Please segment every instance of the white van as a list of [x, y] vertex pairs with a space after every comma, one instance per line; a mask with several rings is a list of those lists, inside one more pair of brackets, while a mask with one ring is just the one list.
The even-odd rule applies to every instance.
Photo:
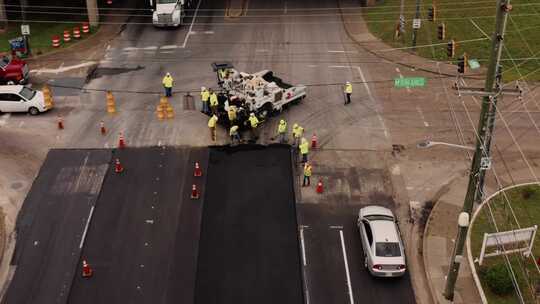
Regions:
[[0, 112], [27, 112], [32, 115], [36, 115], [40, 113], [48, 110], [45, 106], [43, 93], [21, 85], [2, 85], [0, 88]]

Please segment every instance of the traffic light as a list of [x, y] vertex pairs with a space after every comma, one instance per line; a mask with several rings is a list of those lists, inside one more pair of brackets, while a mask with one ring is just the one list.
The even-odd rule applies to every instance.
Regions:
[[435, 21], [436, 17], [436, 10], [435, 6], [431, 6], [433, 7], [428, 8], [428, 20], [431, 21]]
[[438, 25], [438, 39], [440, 40], [444, 40], [445, 38], [445, 25], [446, 24], [442, 23]]
[[463, 56], [459, 57], [458, 60], [458, 73], [463, 74], [465, 73], [466, 69], [467, 56], [464, 52]]
[[447, 55], [449, 58], [453, 58], [455, 54], [455, 44], [454, 40], [450, 40], [447, 45]]

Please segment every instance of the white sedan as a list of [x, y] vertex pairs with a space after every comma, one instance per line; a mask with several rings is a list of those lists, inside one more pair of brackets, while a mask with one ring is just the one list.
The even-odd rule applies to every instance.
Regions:
[[404, 249], [395, 217], [390, 209], [380, 206], [369, 206], [360, 209], [357, 224], [362, 242], [366, 267], [372, 275], [382, 277], [395, 277], [404, 275], [406, 268]]

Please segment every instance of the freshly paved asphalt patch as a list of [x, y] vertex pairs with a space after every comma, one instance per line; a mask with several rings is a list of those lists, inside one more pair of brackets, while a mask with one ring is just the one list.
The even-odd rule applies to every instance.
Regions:
[[297, 304], [304, 303], [302, 285], [298, 237], [297, 228], [290, 148], [286, 146], [243, 146], [235, 148], [225, 147], [211, 149], [210, 153], [207, 186], [209, 190], [205, 198], [200, 241], [195, 304], [219, 303], [229, 304], [258, 303], [280, 303]]
[[67, 298], [73, 279], [80, 252], [80, 243], [90, 210], [95, 203], [111, 158], [111, 152], [107, 150], [51, 150], [46, 159], [26, 198], [22, 208], [18, 215], [16, 226], [17, 238], [15, 251], [11, 263], [16, 269], [13, 278], [3, 299], [3, 303], [12, 304], [66, 303]]
[[[95, 272], [92, 278], [86, 279], [77, 274], [70, 295], [68, 303], [193, 303], [193, 293], [195, 282], [197, 250], [203, 196], [198, 200], [190, 200], [191, 184], [198, 184], [200, 191], [204, 194], [205, 164], [208, 153], [208, 149], [176, 148], [157, 148], [131, 149], [120, 151], [115, 156], [121, 159], [126, 171], [121, 174], [116, 174], [111, 170], [104, 183], [81, 258], [87, 260], [93, 268]], [[203, 167], [203, 177], [193, 177], [194, 161], [200, 162]]]

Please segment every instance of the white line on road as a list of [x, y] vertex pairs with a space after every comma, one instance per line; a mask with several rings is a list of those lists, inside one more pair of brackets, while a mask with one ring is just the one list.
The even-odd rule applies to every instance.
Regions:
[[198, 34], [197, 33], [197, 31], [190, 31], [189, 34], [194, 35]]
[[172, 54], [175, 52], [173, 51], [160, 51], [161, 54]]
[[429, 127], [429, 123], [426, 120], [423, 113], [422, 108], [421, 110], [420, 106], [417, 106], [416, 108], [418, 113], [419, 113], [420, 116], [423, 121], [425, 127]]
[[331, 53], [345, 53], [345, 51], [341, 50], [329, 50], [326, 52]]
[[312, 65], [307, 65], [307, 66], [312, 68], [317, 67], [319, 66], [317, 65], [316, 65], [310, 64]]
[[383, 129], [384, 129], [384, 134], [387, 139], [388, 137], [388, 132], [383, 119], [376, 108], [376, 103], [375, 99], [372, 94], [370, 90], [365, 77], [360, 67], [358, 65], [356, 68], [359, 73], [360, 76], [371, 100], [373, 103], [375, 108], [374, 109], [381, 124]]
[[19, 124], [19, 128], [22, 128], [25, 122], [23, 121], [22, 120]]
[[329, 50], [326, 52], [331, 53], [351, 53], [355, 54], [353, 53], [358, 53], [357, 51], [353, 51], [337, 50]]
[[1, 116], [3, 117], [0, 120], [0, 126], [3, 126], [7, 124], [7, 122], [11, 116], [11, 114], [9, 113], [7, 113]]
[[303, 264], [304, 268], [307, 264], [307, 262], [305, 250], [304, 231], [304, 227], [301, 226], [300, 229], [301, 246], [302, 252]]
[[199, 0], [199, 1], [196, 8], [194, 15], [192, 19], [192, 21], [187, 34], [186, 35], [185, 39], [183, 43], [182, 48], [185, 48], [186, 45], [191, 32], [195, 21], [197, 16], [200, 5], [202, 0]]
[[39, 74], [44, 73], [53, 73], [57, 74], [63, 72], [88, 66], [95, 64], [97, 62], [91, 61], [79, 64], [70, 66], [63, 66], [63, 62], [62, 64], [59, 68], [55, 69], [46, 69], [48, 68], [42, 69], [33, 70], [30, 72]]
[[214, 31], [204, 31], [204, 34], [214, 34]]
[[165, 46], [161, 46], [160, 49], [166, 50], [167, 49], [175, 49], [180, 47], [176, 45], [163, 45]]
[[138, 48], [136, 47], [126, 47], [121, 50], [126, 51], [131, 51], [138, 50]]
[[93, 215], [94, 210], [94, 206], [92, 206], [90, 210], [88, 218], [85, 226], [81, 240], [79, 247], [81, 250], [84, 244], [87, 233], [89, 226], [89, 224]]
[[344, 239], [343, 230], [339, 230], [340, 234], [342, 249], [346, 273], [347, 283], [349, 291], [349, 295], [350, 303], [354, 304], [354, 300], [353, 295], [351, 283], [349, 270], [347, 256]]
[[328, 68], [351, 68], [349, 66], [345, 66], [335, 65], [331, 65], [333, 66], [328, 66]]

